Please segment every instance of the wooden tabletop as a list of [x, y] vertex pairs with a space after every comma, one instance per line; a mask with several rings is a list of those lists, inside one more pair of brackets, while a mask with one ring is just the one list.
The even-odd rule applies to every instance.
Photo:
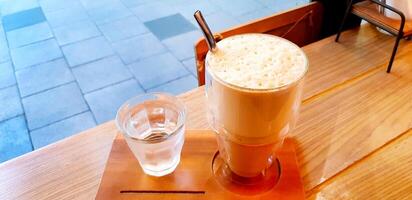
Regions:
[[[306, 192], [309, 199], [412, 199], [412, 133], [412, 42], [402, 41], [391, 74], [384, 73], [395, 38], [380, 33], [367, 24], [361, 28], [344, 32], [340, 43], [334, 43], [334, 36], [304, 47], [310, 61], [310, 67], [304, 89], [304, 99], [298, 126], [291, 134], [298, 142], [298, 156]], [[9, 161], [0, 164], [0, 199], [94, 199], [108, 156], [112, 142], [117, 132], [113, 120], [94, 128]], [[187, 129], [207, 129], [205, 106], [204, 88], [200, 87], [179, 96], [186, 104], [188, 110]]]

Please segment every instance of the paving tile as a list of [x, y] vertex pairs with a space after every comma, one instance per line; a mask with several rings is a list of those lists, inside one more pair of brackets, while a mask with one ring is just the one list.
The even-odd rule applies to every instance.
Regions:
[[237, 17], [237, 20], [242, 23], [250, 22], [250, 21], [265, 17], [269, 16], [274, 14], [275, 13], [271, 10], [267, 8], [263, 8], [261, 9], [247, 13], [247, 14]]
[[85, 95], [85, 98], [89, 105], [92, 112], [96, 119], [98, 124], [114, 119], [118, 108], [127, 100], [139, 94], [145, 93], [142, 89], [141, 89], [136, 80], [132, 79], [127, 81], [101, 89]]
[[135, 76], [144, 89], [148, 89], [165, 83], [186, 75], [190, 73], [184, 68], [181, 62], [178, 61], [174, 56], [169, 53], [153, 56], [128, 65], [132, 72]]
[[196, 63], [195, 58], [190, 58], [182, 61], [183, 65], [187, 68], [185, 69], [189, 70], [196, 78], [197, 74], [197, 68], [195, 63], [195, 61]]
[[5, 33], [2, 25], [0, 23], [0, 63], [2, 63], [6, 61], [10, 60], [8, 44], [7, 42]]
[[99, 1], [93, 0], [79, 0], [83, 6], [84, 7], [88, 10], [90, 10], [101, 7], [105, 6], [109, 4], [117, 3], [120, 1], [118, 0], [97, 0]]
[[36, 42], [48, 39], [53, 37], [53, 35], [49, 26], [46, 22], [42, 22], [34, 25], [28, 26], [11, 31], [7, 32], [7, 37], [9, 44], [9, 48], [14, 48], [22, 46]]
[[113, 57], [108, 57], [88, 64], [82, 65], [73, 69], [73, 73], [77, 80], [83, 93], [87, 93], [94, 90], [128, 79], [132, 78], [132, 75], [126, 67], [117, 56], [111, 56]]
[[34, 8], [39, 6], [37, 0], [5, 0], [0, 2], [1, 13], [3, 16], [22, 11]]
[[10, 87], [1, 89], [0, 92], [0, 111], [1, 109], [0, 116], [0, 121], [2, 121], [19, 115], [23, 114], [23, 110], [21, 106], [20, 99], [20, 98], [17, 87], [16, 86], [12, 86]]
[[210, 15], [206, 16], [205, 17], [206, 22], [207, 21], [212, 32], [220, 32], [224, 30], [240, 24], [240, 22], [238, 22], [236, 18], [224, 12], [217, 12]]
[[33, 25], [39, 23], [44, 22], [46, 19], [40, 7], [36, 7], [31, 9], [4, 16], [3, 16], [2, 20], [4, 29], [6, 32], [27, 26]]
[[95, 126], [96, 125], [92, 115], [89, 111], [84, 113], [80, 114], [58, 122], [52, 124], [42, 128], [31, 131], [30, 133], [32, 140], [34, 149], [37, 149], [60, 140], [76, 134], [82, 131], [86, 130]]
[[[197, 1], [189, 0], [164, 0], [160, 2], [164, 3], [163, 4], [171, 6], [175, 6], [185, 4], [189, 4]], [[205, 0], [201, 0], [199, 1], [203, 1]]]
[[117, 53], [118, 53], [125, 64], [129, 64], [140, 59], [161, 53], [166, 52], [166, 49], [160, 42], [156, 37], [149, 33], [141, 35], [128, 39], [113, 43], [113, 47]]
[[[253, 11], [258, 10], [264, 8], [264, 5], [263, 5], [255, 0], [246, 0], [236, 1], [236, 3], [232, 3], [234, 2], [232, 1], [231, 1], [211, 0], [211, 3], [218, 6], [225, 12], [235, 17], [238, 17]], [[278, 0], [273, 0], [271, 1], [275, 2]]]
[[194, 45], [202, 36], [202, 34], [198, 31], [194, 31], [190, 32], [173, 37], [163, 40], [162, 42], [179, 60], [183, 60], [194, 56]]
[[73, 82], [68, 84], [39, 93], [22, 99], [22, 101], [24, 108], [28, 124], [29, 130], [31, 130], [39, 128], [83, 112], [87, 111], [88, 107], [84, 100], [80, 90], [75, 82]]
[[31, 151], [32, 151], [32, 146], [30, 140], [29, 135], [25, 121], [24, 116], [21, 115], [15, 118], [10, 119], [6, 121], [0, 122], [0, 163], [19, 156]]
[[89, 17], [85, 9], [80, 5], [73, 5], [71, 6], [66, 8], [51, 12], [46, 12], [45, 15], [51, 27], [57, 27], [59, 26], [72, 24], [76, 22], [87, 20]]
[[125, 6], [129, 8], [134, 7], [141, 5], [142, 5], [151, 1], [152, 0], [120, 0]]
[[114, 42], [134, 36], [148, 32], [148, 29], [144, 26], [142, 22], [139, 21], [137, 17], [133, 16], [130, 16], [125, 18], [110, 22], [105, 24], [99, 25], [99, 28], [105, 36], [110, 42]]
[[14, 74], [14, 70], [12, 65], [11, 62], [6, 62], [4, 63], [0, 63], [0, 89], [3, 88], [11, 86], [15, 84], [16, 82]]
[[103, 37], [98, 37], [86, 40], [75, 43], [67, 45], [62, 47], [63, 54], [65, 55], [68, 62], [71, 67], [86, 63], [92, 61], [108, 56], [114, 54], [114, 53], [111, 47]]
[[51, 12], [70, 7], [75, 6], [81, 6], [81, 4], [79, 1], [75, 0], [39, 0], [39, 3], [42, 8], [44, 12]]
[[81, 22], [76, 22], [66, 25], [60, 26], [56, 28], [54, 28], [54, 33], [57, 40], [60, 45], [64, 45], [75, 42], [94, 37], [101, 35], [100, 31], [97, 28], [95, 24], [90, 21], [79, 21]]
[[16, 72], [16, 76], [21, 96], [23, 97], [45, 90], [64, 84], [70, 82], [74, 80], [74, 78], [65, 60], [63, 59], [58, 59], [53, 61], [34, 66], [20, 70]]
[[17, 70], [30, 66], [53, 60], [57, 58], [62, 57], [61, 51], [55, 39], [50, 39], [44, 41], [38, 42], [21, 47], [13, 49], [11, 49], [11, 57], [14, 64], [15, 70]]
[[186, 2], [182, 4], [176, 6], [176, 7], [180, 14], [181, 14], [186, 18], [190, 20], [194, 18], [193, 15], [196, 10], [201, 10], [202, 14], [205, 16], [209, 15], [215, 12], [220, 11], [220, 8], [214, 4], [212, 4], [208, 1], [203, 1], [194, 1]]
[[174, 36], [195, 30], [196, 30], [195, 26], [187, 20], [180, 14], [175, 14], [173, 15], [172, 15], [160, 18], [154, 20], [148, 21], [144, 23], [147, 28], [159, 39], [161, 40]]
[[189, 75], [173, 81], [165, 84], [148, 90], [148, 92], [166, 92], [171, 94], [176, 95], [183, 93], [197, 87], [197, 80], [192, 76], [194, 75]]
[[256, 1], [262, 4], [275, 13], [276, 12], [278, 12], [286, 10], [294, 7], [300, 4], [307, 2], [309, 2], [309, 0], [292, 0], [294, 1], [286, 0], [279, 0], [275, 1], [271, 0], [258, 0]]
[[157, 2], [152, 1], [152, 2], [131, 8], [131, 10], [140, 20], [144, 22], [171, 15], [175, 14], [179, 12], [174, 6], [167, 5], [161, 2], [155, 1]]
[[130, 10], [126, 8], [123, 4], [118, 1], [114, 1], [116, 2], [110, 2], [106, 4], [103, 6], [95, 8], [88, 10], [88, 12], [92, 20], [94, 20], [97, 24], [101, 24], [110, 22], [115, 20], [118, 19], [124, 18], [128, 16], [132, 16], [133, 14]]
[[6, 62], [10, 60], [10, 57], [7, 45], [7, 42], [6, 45], [3, 45], [0, 40], [0, 62]]

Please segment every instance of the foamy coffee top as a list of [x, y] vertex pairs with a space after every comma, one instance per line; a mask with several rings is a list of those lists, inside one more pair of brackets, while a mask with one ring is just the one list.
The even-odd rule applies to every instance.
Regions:
[[296, 45], [284, 39], [270, 35], [262, 34], [243, 34], [229, 37], [217, 43], [217, 51], [213, 53], [209, 52], [207, 56], [208, 70], [213, 74], [225, 82], [241, 87], [253, 89], [270, 89], [284, 86], [294, 82], [303, 76], [307, 69], [307, 59], [303, 51]]

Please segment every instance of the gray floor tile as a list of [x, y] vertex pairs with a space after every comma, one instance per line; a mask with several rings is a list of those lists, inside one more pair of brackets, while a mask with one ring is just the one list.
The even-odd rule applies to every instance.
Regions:
[[148, 3], [152, 0], [120, 0], [125, 6], [129, 8], [134, 7], [145, 4], [146, 3]]
[[174, 14], [168, 16], [149, 21], [148, 21], [144, 23], [147, 28], [159, 39], [161, 40], [181, 34], [192, 31], [196, 30], [195, 26], [187, 20], [180, 14]]
[[52, 60], [57, 58], [62, 57], [61, 51], [55, 39], [47, 40], [35, 43], [25, 46], [14, 49], [11, 49], [11, 56], [16, 70], [18, 70], [30, 66], [38, 64]]
[[68, 62], [71, 67], [75, 66], [96, 60], [114, 54], [112, 48], [105, 39], [104, 37], [97, 37], [91, 39], [85, 40], [75, 43], [67, 45], [62, 47], [63, 54], [65, 55]]
[[83, 40], [101, 35], [100, 31], [97, 28], [95, 24], [90, 21], [78, 21], [80, 22], [76, 22], [66, 25], [60, 26], [56, 28], [53, 29], [56, 38], [60, 46], [61, 45], [65, 45], [70, 43], [77, 42]]
[[197, 87], [197, 80], [192, 76], [194, 75], [189, 75], [173, 81], [165, 84], [148, 90], [148, 92], [166, 92], [171, 94], [176, 95], [186, 92], [192, 89]]
[[24, 117], [21, 114], [21, 116], [7, 120], [7, 121], [0, 122], [0, 163], [16, 157], [26, 153], [32, 151], [32, 148], [27, 128]]
[[92, 115], [89, 111], [84, 113], [80, 114], [58, 122], [52, 124], [42, 128], [34, 130], [30, 132], [34, 148], [37, 149], [42, 147], [73, 135], [78, 133], [82, 131], [93, 127], [96, 125]]
[[186, 68], [187, 69], [196, 77], [197, 75], [197, 68], [195, 63], [195, 61], [196, 63], [195, 58], [190, 58], [182, 61], [183, 64]]
[[42, 23], [39, 23], [34, 25], [28, 26], [11, 31], [7, 32], [7, 38], [9, 43], [9, 47], [12, 48], [20, 47], [21, 46], [36, 42], [48, 39], [53, 37], [53, 35], [49, 26], [46, 21]]
[[[171, 6], [186, 5], [191, 4], [199, 1], [187, 0], [164, 0], [166, 1], [161, 1], [163, 4]], [[202, 1], [210, 1], [208, 0], [199, 0]]]
[[110, 120], [114, 119], [117, 111], [120, 106], [126, 101], [132, 97], [145, 92], [141, 89], [136, 80], [132, 79], [127, 81], [111, 86], [105, 88], [85, 95], [86, 100], [88, 103], [96, 119], [99, 124]]
[[113, 43], [113, 47], [117, 53], [118, 53], [125, 64], [129, 64], [138, 60], [144, 58], [157, 54], [161, 53], [166, 52], [166, 49], [160, 42], [156, 37], [149, 33], [149, 34], [140, 35], [132, 38]]
[[132, 78], [132, 75], [126, 67], [117, 56], [112, 56], [90, 63], [74, 68], [73, 72], [78, 82], [83, 93], [86, 93], [124, 80]]
[[39, 23], [43, 22], [46, 20], [44, 15], [40, 7], [30, 9], [15, 13], [9, 15], [3, 16], [2, 21], [5, 32], [10, 31], [20, 28], [33, 25]]
[[[220, 7], [223, 11], [235, 17], [241, 16], [250, 12], [264, 8], [264, 5], [260, 3], [255, 0], [248, 0], [236, 1], [236, 3], [235, 3], [231, 1], [211, 0], [211, 3], [216, 5]], [[274, 0], [273, 2], [278, 2]]]
[[97, 24], [101, 24], [110, 22], [115, 20], [118, 19], [124, 18], [128, 16], [132, 16], [133, 14], [130, 10], [125, 7], [122, 3], [118, 1], [113, 1], [115, 2], [110, 2], [105, 4], [104, 6], [95, 8], [88, 10], [88, 14], [90, 15], [91, 19], [95, 21]]
[[4, 46], [4, 44], [1, 44], [1, 40], [0, 43], [0, 62], [5, 62], [10, 60], [9, 51], [8, 52], [7, 42]]
[[3, 88], [11, 86], [15, 84], [16, 82], [14, 74], [13, 66], [12, 66], [11, 62], [3, 62], [5, 63], [0, 63], [0, 89]]
[[194, 56], [194, 45], [202, 36], [202, 34], [198, 31], [193, 31], [191, 32], [190, 32], [173, 37], [166, 39], [161, 42], [165, 44], [165, 45], [179, 60], [183, 60]]
[[5, 33], [2, 25], [0, 25], [0, 63], [2, 63], [6, 61], [10, 60], [8, 44], [7, 42]]
[[81, 6], [80, 2], [76, 0], [39, 0], [39, 3], [42, 8], [44, 12], [51, 12], [59, 10], [74, 6]]
[[79, 0], [86, 9], [88, 10], [97, 9], [95, 8], [103, 7], [109, 4], [117, 3], [120, 1], [118, 0], [98, 0], [100, 1], [92, 0]]
[[36, 129], [63, 119], [88, 110], [88, 107], [84, 100], [80, 90], [76, 83], [71, 83], [40, 93], [21, 99], [24, 107], [29, 129], [30, 130]]
[[58, 59], [53, 61], [34, 66], [20, 70], [16, 72], [16, 76], [21, 95], [23, 97], [51, 88], [70, 82], [74, 80], [74, 78], [65, 60], [63, 59]]
[[201, 10], [202, 14], [205, 16], [209, 15], [215, 12], [220, 11], [220, 8], [214, 4], [212, 4], [208, 1], [191, 1], [188, 3], [186, 3], [178, 5], [176, 7], [179, 12], [180, 13], [186, 18], [190, 20], [194, 18], [193, 15], [196, 10]]
[[144, 88], [144, 89], [148, 89], [162, 84], [178, 78], [187, 75], [189, 73], [182, 64], [182, 63], [177, 60], [174, 56], [169, 53], [153, 56], [131, 64], [127, 66], [131, 69], [131, 70], [137, 79]]
[[242, 23], [250, 22], [250, 21], [265, 17], [275, 14], [276, 13], [267, 8], [264, 8], [257, 10], [238, 17], [237, 20], [241, 22]]
[[229, 28], [231, 28], [240, 24], [240, 22], [238, 22], [236, 18], [224, 12], [217, 12], [210, 15], [206, 16], [205, 17], [205, 21], [206, 19], [208, 23], [212, 32], [220, 32], [225, 30]]
[[1, 11], [1, 13], [3, 16], [18, 12], [34, 8], [39, 6], [37, 0], [23, 0], [25, 1], [19, 0], [3, 0], [5, 1], [1, 1], [1, 7], [0, 5]]
[[131, 8], [132, 12], [142, 21], [144, 22], [171, 15], [178, 13], [178, 10], [173, 6], [168, 5], [161, 2], [156, 1], [152, 1], [149, 3], [145, 4]]
[[55, 11], [50, 12], [46, 12], [45, 15], [51, 27], [56, 27], [64, 25], [68, 25], [71, 24], [75, 22], [87, 20], [89, 17], [85, 9], [80, 5], [72, 5], [74, 6], [66, 7], [66, 8]]
[[114, 42], [134, 36], [145, 33], [149, 31], [143, 24], [143, 23], [139, 21], [137, 17], [133, 16], [130, 16], [125, 18], [113, 21], [105, 24], [99, 25], [99, 28], [105, 36], [110, 42]]
[[1, 109], [0, 116], [0, 121], [2, 121], [19, 115], [23, 114], [23, 110], [21, 106], [20, 97], [18, 91], [17, 86], [11, 86], [11, 87], [0, 89], [0, 111]]
[[308, 0], [296, 0], [292, 1], [286, 0], [273, 1], [269, 0], [258, 0], [256, 1], [264, 5], [274, 13], [279, 12], [295, 7], [304, 3], [308, 3], [310, 1]]

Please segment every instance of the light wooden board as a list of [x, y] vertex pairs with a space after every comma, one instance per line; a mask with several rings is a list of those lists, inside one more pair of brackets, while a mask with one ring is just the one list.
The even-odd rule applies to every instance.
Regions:
[[410, 130], [399, 138], [383, 148], [380, 149], [366, 158], [347, 169], [334, 178], [329, 180], [319, 188], [315, 188], [307, 199], [332, 199], [336, 200], [347, 199], [367, 199], [408, 200], [412, 199], [412, 149], [412, 130]]
[[398, 66], [391, 74], [387, 74], [384, 70], [380, 70], [375, 73], [368, 74], [362, 79], [356, 80], [336, 89], [332, 92], [304, 102], [298, 126], [293, 134], [301, 145], [298, 151], [298, 158], [302, 165], [302, 172], [306, 189], [311, 189], [370, 153], [407, 130], [412, 126], [412, 56], [398, 57]]
[[[281, 175], [278, 184], [269, 188], [264, 192], [257, 192], [262, 186], [236, 187], [237, 193], [230, 192], [219, 183], [212, 171], [212, 162], [217, 150], [217, 144], [214, 133], [209, 130], [187, 130], [185, 137], [185, 144], [182, 150], [181, 159], [179, 164], [173, 173], [162, 177], [154, 177], [144, 174], [140, 167], [138, 162], [128, 147], [122, 135], [118, 134], [113, 144], [112, 148], [99, 189], [96, 199], [101, 200], [107, 200], [120, 199], [125, 200], [140, 199], [144, 200], [157, 199], [177, 200], [182, 199], [203, 199], [224, 200], [228, 199], [261, 200], [267, 199], [274, 200], [280, 199], [287, 200], [305, 200], [305, 194], [296, 158], [293, 139], [287, 138], [281, 148], [277, 150], [276, 155], [282, 167]], [[254, 192], [250, 188], [255, 187]]]

